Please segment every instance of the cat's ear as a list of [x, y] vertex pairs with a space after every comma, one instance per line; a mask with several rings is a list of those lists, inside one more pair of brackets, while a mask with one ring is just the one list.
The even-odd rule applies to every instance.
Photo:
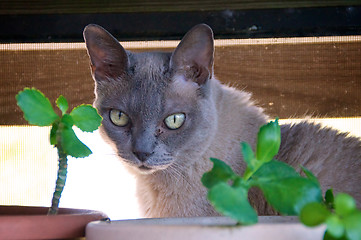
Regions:
[[90, 57], [92, 74], [96, 81], [101, 81], [109, 79], [114, 79], [121, 76], [125, 73], [128, 66], [128, 60], [127, 53], [117, 40], [108, 32], [100, 26], [93, 24], [89, 24], [91, 25], [86, 26], [83, 33], [84, 38], [89, 57]]
[[192, 28], [183, 38], [173, 53], [171, 59], [171, 68], [175, 70], [176, 72], [184, 75], [187, 81], [191, 80], [201, 85], [207, 82], [208, 79], [212, 78], [213, 70], [214, 47], [213, 34], [212, 30], [208, 25], [204, 24], [199, 24]]

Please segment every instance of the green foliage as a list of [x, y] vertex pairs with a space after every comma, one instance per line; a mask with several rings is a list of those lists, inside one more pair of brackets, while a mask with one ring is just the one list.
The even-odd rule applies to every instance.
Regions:
[[303, 206], [308, 203], [313, 201], [320, 202], [322, 201], [321, 188], [310, 179], [301, 177], [293, 168], [282, 162], [276, 161], [272, 161], [263, 165], [252, 177], [252, 184], [260, 188], [263, 192], [266, 199], [273, 207], [277, 211], [285, 215], [294, 215], [299, 214]]
[[[208, 193], [208, 198], [212, 203], [216, 210], [241, 222], [244, 224], [251, 224], [257, 222], [257, 214], [248, 201], [247, 194], [248, 187], [244, 186], [244, 181], [236, 174], [233, 171], [229, 166], [222, 161], [217, 159], [211, 158], [212, 163], [213, 161], [213, 166], [212, 170], [204, 174], [201, 180], [204, 186], [210, 189]], [[232, 185], [227, 184], [232, 181]]]
[[16, 95], [17, 104], [24, 113], [24, 118], [31, 124], [41, 126], [52, 126], [50, 132], [50, 144], [58, 148], [59, 164], [58, 175], [52, 201], [52, 205], [49, 210], [49, 214], [57, 214], [59, 202], [66, 181], [67, 165], [67, 156], [69, 155], [78, 158], [87, 156], [91, 154], [91, 150], [78, 139], [72, 127], [75, 125], [83, 131], [91, 132], [97, 129], [100, 125], [102, 119], [94, 108], [89, 105], [81, 105], [73, 109], [70, 114], [67, 113], [69, 105], [65, 97], [61, 95], [56, 101], [56, 104], [62, 113], [59, 117], [55, 112], [48, 98], [45, 97], [43, 93], [36, 89], [25, 88]]
[[90, 105], [81, 105], [77, 107], [76, 107], [71, 111], [70, 116], [71, 116], [73, 120], [75, 125], [83, 131], [89, 132], [93, 132], [95, 130], [99, 127], [101, 121], [101, 117], [98, 114], [95, 108], [94, 108]]
[[70, 114], [66, 114], [69, 107], [67, 100], [62, 95], [56, 100], [56, 104], [62, 113], [62, 116], [58, 116], [55, 112], [48, 98], [45, 97], [43, 93], [36, 89], [25, 88], [24, 91], [19, 92], [16, 96], [17, 103], [24, 113], [24, 118], [31, 124], [41, 126], [52, 126], [50, 133], [50, 143], [55, 146], [61, 145], [66, 154], [77, 158], [81, 157], [85, 157], [91, 154], [90, 149], [79, 140], [72, 128], [74, 124], [83, 131], [91, 132], [97, 129], [100, 125], [102, 120], [96, 110], [90, 105], [81, 105], [73, 109]]
[[255, 155], [251, 147], [248, 143], [242, 142], [241, 145], [241, 149], [244, 159], [247, 164], [247, 167], [244, 174], [243, 179], [248, 180], [252, 174], [253, 174], [264, 164], [272, 160], [278, 152], [280, 145], [281, 140], [280, 133], [280, 129], [278, 123], [278, 118], [273, 122], [271, 122], [261, 127], [258, 134], [257, 151]]
[[20, 107], [24, 114], [24, 118], [31, 124], [41, 126], [48, 126], [52, 124], [56, 120], [60, 118], [54, 111], [48, 98], [47, 98], [39, 91], [33, 88], [25, 88], [24, 91], [20, 92], [16, 95], [17, 104]]
[[328, 190], [325, 195], [325, 204], [320, 204], [310, 203], [305, 206], [302, 210], [300, 216], [300, 221], [307, 226], [316, 226], [320, 224], [326, 224], [327, 228], [324, 239], [348, 239], [352, 240], [361, 239], [361, 211], [356, 208], [356, 204], [354, 199], [350, 196], [348, 194], [342, 193], [337, 194], [335, 198], [333, 195], [332, 190]]
[[80, 141], [73, 130], [70, 126], [64, 125], [64, 126], [60, 134], [61, 144], [63, 147], [64, 152], [65, 152], [74, 157], [79, 158], [86, 157], [90, 155], [92, 153], [90, 149]]
[[350, 196], [349, 195], [344, 193], [341, 193], [337, 195], [334, 201], [335, 213], [338, 215], [343, 217], [348, 215], [353, 212], [356, 208], [356, 204], [354, 199]]
[[211, 188], [219, 183], [226, 182], [230, 181], [228, 180], [233, 180], [238, 177], [229, 166], [222, 161], [214, 158], [209, 159], [213, 162], [213, 170], [204, 174], [201, 180], [204, 186], [208, 188]]
[[223, 213], [223, 214], [233, 218], [240, 222], [244, 224], [251, 224], [256, 223], [258, 219], [256, 211], [253, 209], [248, 200], [247, 189], [243, 187], [237, 187], [231, 186], [224, 182], [221, 182], [210, 189], [208, 194], [208, 198], [212, 201], [216, 210]]
[[69, 105], [68, 107], [68, 103], [65, 97], [61, 95], [60, 95], [58, 99], [56, 100], [56, 104], [61, 111], [63, 115], [67, 112]]
[[278, 124], [278, 119], [276, 119], [273, 123], [272, 121], [266, 125], [262, 126], [259, 131], [258, 136], [257, 148], [256, 157], [259, 161], [264, 163], [272, 160], [274, 156], [278, 153], [280, 145], [281, 139], [281, 133], [280, 128]]
[[301, 168], [303, 172], [306, 176], [309, 179], [313, 182], [320, 187], [321, 187], [319, 182], [317, 178], [315, 177], [313, 173], [306, 168], [302, 166], [301, 167]]
[[308, 204], [301, 210], [300, 217], [300, 219], [305, 225], [313, 227], [325, 222], [325, 221], [329, 215], [330, 214], [327, 208], [324, 204], [317, 202], [312, 202]]
[[325, 194], [325, 198], [324, 202], [325, 204], [329, 209], [333, 209], [334, 207], [334, 196], [333, 191], [332, 189], [328, 189]]
[[225, 163], [220, 160], [212, 158], [213, 168], [208, 172], [203, 175], [202, 180], [203, 185], [208, 188], [208, 199], [217, 211], [236, 220], [242, 224], [251, 224], [257, 222], [257, 214], [248, 201], [248, 192], [251, 187], [257, 187], [262, 191], [269, 204], [276, 210], [284, 215], [298, 215], [301, 221], [308, 226], [316, 226], [320, 224], [326, 224], [328, 228], [323, 239], [361, 239], [361, 213], [356, 207], [354, 199], [350, 196], [346, 194], [338, 194], [334, 199], [332, 189], [328, 190], [325, 195], [325, 199], [322, 198], [322, 193], [318, 179], [314, 176], [312, 172], [301, 166], [302, 170], [306, 177], [303, 177], [290, 166], [273, 159], [279, 150], [281, 140], [280, 133], [280, 129], [277, 118], [275, 121], [261, 127], [258, 136], [256, 150], [256, 155], [248, 143], [241, 143], [241, 150], [247, 166], [243, 176], [238, 175]]

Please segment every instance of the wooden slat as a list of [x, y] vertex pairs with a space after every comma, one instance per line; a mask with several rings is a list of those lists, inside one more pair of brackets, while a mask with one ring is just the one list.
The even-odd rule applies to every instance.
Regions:
[[[361, 116], [361, 36], [350, 37], [307, 38], [246, 40], [216, 40], [215, 65], [215, 74], [221, 81], [253, 93], [253, 99], [273, 117], [277, 116], [281, 118], [296, 117], [302, 117], [309, 115], [320, 117], [346, 117]], [[92, 103], [94, 96], [93, 90], [94, 84], [89, 71], [89, 63], [84, 44], [8, 44], [0, 45], [0, 61], [2, 65], [0, 69], [0, 125], [26, 124], [14, 98], [17, 92], [25, 87], [35, 87], [43, 91], [54, 102], [57, 96], [61, 94], [67, 97], [72, 106], [83, 103]], [[169, 51], [177, 45], [178, 41], [163, 41], [165, 42], [122, 43], [125, 47], [134, 51], [157, 50], [165, 50]]]
[[299, 117], [310, 115], [321, 117], [336, 117], [361, 116], [361, 43], [357, 43], [343, 43], [303, 44], [295, 45], [291, 44], [277, 45], [239, 46], [229, 47], [226, 51], [216, 55], [216, 61], [222, 61], [222, 65], [216, 65], [215, 71], [220, 73], [222, 81], [230, 81], [241, 89], [252, 92], [255, 100], [259, 102], [262, 107], [266, 108], [268, 113], [273, 117], [278, 116], [282, 118]]
[[[90, 23], [95, 23], [102, 26], [115, 35], [121, 41], [169, 40], [179, 39], [193, 26], [200, 23], [205, 23], [212, 27], [217, 39], [237, 38], [242, 39], [255, 38], [304, 37], [317, 36], [338, 36], [359, 35], [361, 31], [361, 6], [296, 8], [233, 10], [203, 11], [201, 5], [199, 11], [172, 12], [149, 12], [80, 14], [26, 14], [0, 15], [1, 28], [0, 43], [65, 42], [82, 42], [82, 32], [85, 26]], [[77, 3], [83, 1], [73, 1]]]
[[99, 1], [89, 0], [75, 1], [71, 0], [53, 1], [38, 0], [34, 1], [18, 0], [4, 0], [0, 2], [0, 14], [59, 14], [82, 13], [122, 13], [145, 12], [171, 12], [194, 11], [211, 11], [228, 10], [251, 9], [289, 8], [310, 7], [341, 6], [346, 6], [361, 5], [360, 0], [331, 0], [321, 1], [299, 0], [290, 0], [286, 1], [282, 0], [230, 0], [226, 1], [212, 0], [175, 0], [171, 1], [167, 0], [148, 1], [142, 0], [125, 0], [121, 1], [117, 0]]

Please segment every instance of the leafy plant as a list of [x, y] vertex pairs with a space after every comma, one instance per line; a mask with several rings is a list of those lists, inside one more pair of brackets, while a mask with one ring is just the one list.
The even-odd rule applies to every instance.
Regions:
[[324, 239], [344, 239], [357, 240], [361, 239], [361, 211], [357, 209], [355, 201], [350, 195], [343, 193], [339, 193], [334, 198], [332, 188], [326, 191], [324, 203], [315, 203], [315, 202], [307, 204], [301, 211], [300, 216], [300, 221], [307, 226], [313, 227], [322, 224], [326, 224], [327, 230], [324, 235]]
[[230, 166], [218, 159], [212, 158], [213, 168], [208, 172], [204, 174], [201, 180], [204, 186], [208, 188], [208, 199], [217, 211], [236, 220], [242, 224], [254, 224], [259, 220], [256, 212], [248, 201], [248, 191], [253, 187], [259, 188], [263, 193], [267, 201], [275, 210], [284, 215], [299, 215], [302, 222], [308, 226], [315, 226], [322, 223], [327, 223], [327, 229], [324, 239], [336, 239], [344, 237], [348, 239], [361, 239], [361, 212], [355, 208], [355, 202], [352, 197], [345, 194], [340, 194], [336, 196], [335, 201], [331, 190], [327, 191], [324, 200], [318, 179], [307, 169], [302, 166], [302, 170], [306, 177], [303, 177], [290, 166], [274, 159], [279, 150], [281, 139], [280, 128], [277, 119], [261, 127], [258, 134], [256, 152], [254, 152], [249, 144], [245, 142], [241, 143], [241, 150], [247, 166], [243, 176], [238, 175], [234, 173]]
[[60, 117], [54, 110], [48, 98], [45, 97], [43, 93], [36, 89], [25, 88], [16, 95], [17, 104], [24, 113], [24, 117], [30, 124], [40, 126], [52, 126], [50, 132], [50, 143], [56, 147], [58, 152], [58, 157], [59, 167], [57, 176], [56, 185], [52, 200], [52, 204], [49, 210], [48, 214], [52, 215], [58, 212], [59, 201], [66, 182], [67, 172], [67, 156], [69, 155], [76, 158], [80, 158], [89, 156], [92, 153], [90, 149], [79, 140], [72, 128], [73, 124], [83, 131], [92, 132], [100, 126], [102, 118], [91, 105], [81, 105], [76, 107], [69, 113], [67, 113], [69, 106], [67, 100], [62, 95], [56, 100], [56, 104], [62, 113]]

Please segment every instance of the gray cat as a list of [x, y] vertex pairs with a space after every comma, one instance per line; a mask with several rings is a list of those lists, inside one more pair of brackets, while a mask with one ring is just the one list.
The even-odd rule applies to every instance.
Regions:
[[[112, 145], [127, 168], [137, 177], [137, 193], [142, 211], [145, 217], [177, 217], [218, 215], [206, 199], [206, 190], [202, 185], [200, 180], [203, 173], [210, 170], [212, 166], [209, 158], [213, 157], [221, 159], [229, 164], [238, 173], [243, 173], [245, 166], [240, 151], [240, 142], [244, 141], [249, 143], [254, 147], [259, 127], [267, 122], [269, 118], [250, 99], [250, 94], [221, 84], [213, 75], [214, 45], [212, 30], [206, 25], [202, 24], [194, 27], [186, 34], [173, 53], [155, 52], [133, 53], [125, 50], [113, 36], [97, 25], [88, 25], [83, 32], [91, 64], [91, 70], [95, 83], [96, 98], [94, 104], [103, 118], [101, 130], [102, 136]], [[335, 192], [343, 191], [349, 193], [356, 198], [359, 208], [361, 201], [361, 144], [357, 138], [349, 138], [330, 129], [323, 129], [319, 126], [307, 123], [294, 125], [282, 125], [282, 143], [277, 159], [292, 165], [298, 169], [302, 165], [313, 171], [320, 180], [323, 190], [333, 186]], [[250, 200], [260, 215], [273, 214], [272, 209], [266, 205], [261, 195], [255, 190], [250, 195]]]

